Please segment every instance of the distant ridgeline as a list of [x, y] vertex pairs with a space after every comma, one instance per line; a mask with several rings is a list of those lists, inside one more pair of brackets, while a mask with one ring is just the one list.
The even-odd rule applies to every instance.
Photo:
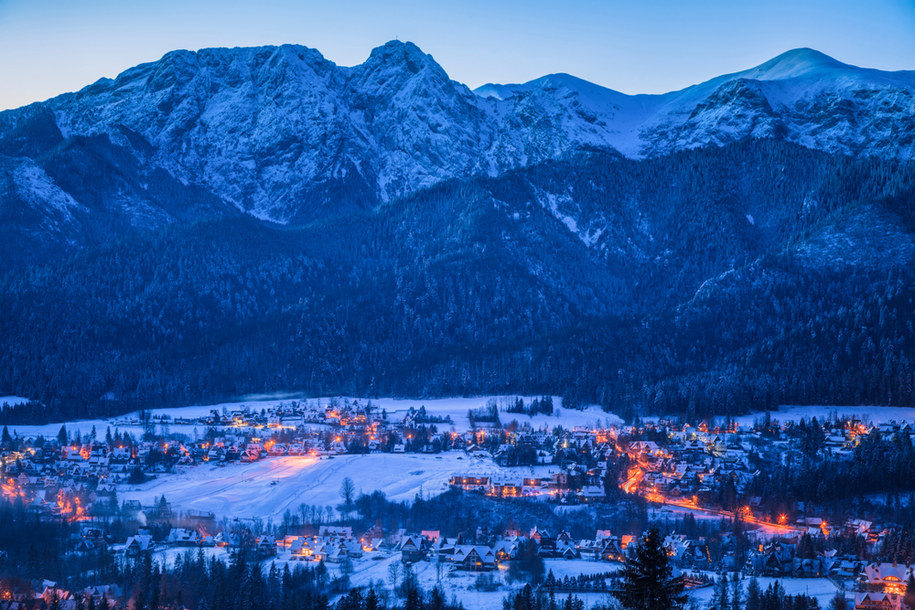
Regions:
[[[186, 67], [164, 59], [67, 96], [0, 115], [0, 254], [7, 262], [0, 266], [0, 390], [40, 402], [0, 412], [0, 421], [71, 417], [210, 401], [264, 391], [299, 390], [314, 394], [435, 396], [477, 394], [562, 395], [564, 408], [594, 401], [618, 413], [736, 413], [788, 404], [915, 404], [915, 168], [908, 160], [913, 136], [899, 130], [890, 152], [824, 147], [814, 134], [806, 141], [790, 125], [697, 142], [695, 130], [683, 145], [665, 129], [667, 148], [633, 156], [554, 133], [539, 123], [517, 127], [557, 139], [552, 155], [523, 155], [530, 143], [501, 148], [502, 160], [485, 169], [444, 158], [447, 146], [462, 146], [471, 131], [453, 129], [445, 119], [499, 102], [463, 91], [411, 54], [375, 59], [412, 75], [389, 92], [390, 81], [364, 74], [355, 93], [352, 69], [328, 68], [325, 84], [367, 115], [396, 99], [426, 131], [393, 132], [368, 147], [349, 131], [337, 142], [344, 156], [308, 157], [305, 152], [330, 145], [310, 126], [324, 110], [295, 107], [302, 131], [291, 130], [245, 157], [225, 160], [251, 175], [241, 184], [198, 165], [219, 155], [222, 145], [191, 134], [233, 107], [207, 105], [218, 93], [181, 87]], [[811, 121], [880, 122], [908, 112], [913, 93], [895, 82], [897, 103], [853, 115], [847, 105], [818, 107]], [[372, 166], [379, 145], [391, 159], [425, 152], [449, 171], [423, 180], [407, 171], [395, 189], [390, 167]], [[116, 95], [154, 100], [148, 122], [156, 138], [90, 102]], [[720, 102], [729, 118], [766, 109], [746, 91], [752, 80], [695, 103], [699, 114]], [[282, 213], [262, 205], [284, 196]], [[307, 189], [293, 178], [312, 171]], [[86, 128], [80, 121], [106, 125], [104, 130]], [[145, 69], [142, 85], [126, 87]], [[559, 100], [574, 108], [576, 96]]]

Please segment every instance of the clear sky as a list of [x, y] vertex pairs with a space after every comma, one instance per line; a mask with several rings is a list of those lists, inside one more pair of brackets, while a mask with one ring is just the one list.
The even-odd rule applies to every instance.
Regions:
[[474, 87], [489, 82], [523, 82], [552, 72], [566, 72], [627, 93], [655, 93], [678, 89], [717, 75], [754, 66], [790, 48], [810, 46], [847, 63], [890, 70], [915, 69], [915, 0], [559, 0], [325, 0], [318, 2], [295, 0], [244, 2], [233, 0], [0, 0], [0, 108], [14, 107], [83, 87], [103, 76], [112, 77], [130, 66], [156, 59], [172, 49], [293, 43], [314, 47], [340, 66], [362, 63], [372, 48], [396, 37], [414, 42], [433, 56], [453, 78]]

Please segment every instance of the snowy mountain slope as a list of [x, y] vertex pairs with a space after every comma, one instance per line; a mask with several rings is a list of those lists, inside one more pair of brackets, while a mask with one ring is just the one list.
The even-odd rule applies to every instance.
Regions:
[[915, 158], [915, 129], [906, 118], [915, 112], [915, 71], [889, 72], [860, 68], [842, 63], [811, 49], [794, 49], [751, 69], [721, 76], [682, 90], [664, 94], [630, 96], [566, 75], [552, 75], [520, 85], [484, 85], [475, 92], [509, 107], [504, 116], [528, 118], [528, 122], [562, 125], [565, 137], [581, 146], [610, 146], [631, 157], [651, 156], [711, 144], [719, 145], [746, 137], [780, 137], [829, 152], [901, 159]]
[[[632, 158], [653, 157], [707, 145], [723, 145], [746, 138], [779, 138], [833, 153], [899, 159], [915, 157], [915, 72], [890, 73], [848, 66], [807, 48], [790, 51], [756, 67], [663, 95], [626, 95], [565, 74], [552, 74], [521, 85], [487, 85], [474, 92], [452, 80], [435, 60], [411, 43], [392, 41], [374, 50], [362, 65], [338, 67], [312, 48], [292, 46], [176, 51], [76, 92], [0, 114], [0, 155], [32, 159], [60, 190], [80, 205], [86, 223], [145, 230], [163, 226], [176, 219], [226, 213], [231, 207], [267, 221], [296, 224], [377, 206], [447, 180], [482, 175], [494, 176], [582, 150], [613, 150]], [[36, 209], [56, 207], [41, 194], [55, 192], [45, 188], [34, 191]], [[80, 244], [84, 239], [75, 228], [64, 241]], [[588, 227], [587, 240], [596, 240], [600, 226]], [[42, 232], [41, 225], [30, 220], [25, 232]]]

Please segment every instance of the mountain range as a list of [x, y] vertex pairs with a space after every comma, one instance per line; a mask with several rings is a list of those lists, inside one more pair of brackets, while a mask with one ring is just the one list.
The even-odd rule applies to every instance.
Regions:
[[58, 410], [72, 404], [91, 410], [223, 397], [248, 391], [293, 389], [422, 395], [500, 391], [552, 392], [617, 408], [734, 411], [785, 401], [863, 401], [910, 405], [915, 398], [912, 356], [913, 158], [915, 146], [915, 71], [886, 72], [847, 65], [811, 49], [795, 49], [750, 69], [662, 95], [626, 95], [562, 73], [519, 84], [489, 84], [470, 91], [412, 43], [391, 41], [358, 66], [338, 67], [312, 48], [293, 46], [176, 51], [75, 92], [0, 114], [0, 254], [6, 262], [0, 277], [0, 389], [37, 398]]

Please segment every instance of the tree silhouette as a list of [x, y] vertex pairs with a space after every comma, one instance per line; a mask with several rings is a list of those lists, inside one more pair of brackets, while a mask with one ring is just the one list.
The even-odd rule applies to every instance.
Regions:
[[685, 607], [687, 596], [683, 593], [684, 585], [680, 578], [673, 577], [667, 554], [664, 548], [658, 528], [651, 528], [636, 548], [635, 556], [628, 561], [624, 570], [622, 588], [616, 595], [624, 608], [634, 610], [675, 610]]

